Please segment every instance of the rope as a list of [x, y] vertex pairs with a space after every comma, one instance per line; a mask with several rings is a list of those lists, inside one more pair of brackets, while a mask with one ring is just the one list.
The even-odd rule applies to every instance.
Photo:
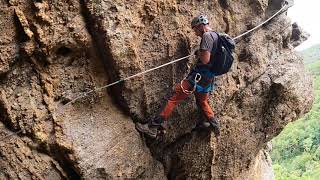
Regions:
[[[75, 102], [80, 99], [85, 97], [92, 93], [96, 92], [101, 90], [112, 86], [117, 84], [128, 80], [133, 78], [144, 74], [155, 70], [183, 60], [193, 56], [193, 53], [191, 53], [191, 54], [175, 60], [169, 62], [159, 66], [141, 72], [125, 78], [119, 80], [101, 87], [95, 88], [87, 92], [86, 92], [70, 101], [62, 106], [56, 109], [58, 114], [62, 112], [65, 107]], [[234, 40], [238, 39], [246, 35], [259, 28], [271, 20], [279, 14], [280, 14], [282, 10], [287, 9], [293, 6], [294, 5], [288, 5], [288, 2], [286, 1], [285, 5], [272, 16], [266, 20], [255, 27], [249, 30], [234, 38], [232, 39]], [[24, 130], [20, 130], [16, 132], [12, 132], [12, 134], [10, 134], [1, 139], [0, 138], [0, 142], [2, 142], [7, 139], [16, 134], [18, 134]], [[52, 112], [50, 112], [45, 118], [50, 117], [48, 116], [52, 115]], [[78, 31], [82, 31], [83, 28], [82, 28]]]
[[155, 70], [166, 66], [183, 60], [192, 56], [193, 55], [189, 55], [184, 57], [183, 57], [170, 62], [164, 64], [148, 70], [146, 70], [136, 74], [123, 79], [121, 79], [112, 83], [106, 85], [89, 91], [78, 97], [77, 97], [71, 101], [65, 104], [63, 107], [68, 105], [71, 104], [79, 99], [80, 99], [87, 96], [88, 95], [94, 92], [99, 91], [103, 89], [107, 88], [114, 85], [125, 81], [141, 75]]
[[293, 6], [294, 5], [288, 5], [288, 3], [289, 2], [285, 1], [285, 5], [278, 11], [272, 16], [266, 20], [255, 27], [240, 35], [232, 39], [234, 40], [238, 39], [246, 35], [259, 28], [271, 20], [280, 13], [280, 12], [286, 8], [289, 8]]

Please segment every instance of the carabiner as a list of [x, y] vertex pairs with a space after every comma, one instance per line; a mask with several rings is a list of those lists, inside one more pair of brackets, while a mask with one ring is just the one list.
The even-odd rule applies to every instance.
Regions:
[[201, 75], [202, 74], [196, 73], [195, 80], [194, 78], [195, 83], [198, 83], [201, 79], [202, 78]]

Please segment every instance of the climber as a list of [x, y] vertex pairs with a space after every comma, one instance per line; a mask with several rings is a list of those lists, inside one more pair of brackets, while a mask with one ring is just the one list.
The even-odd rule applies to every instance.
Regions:
[[191, 23], [191, 26], [197, 36], [201, 37], [200, 48], [196, 51], [194, 53], [198, 60], [193, 68], [186, 78], [181, 81], [181, 83], [177, 84], [174, 95], [168, 99], [167, 103], [161, 113], [147, 123], [143, 124], [139, 123], [136, 123], [136, 129], [152, 138], [157, 138], [158, 135], [164, 133], [167, 125], [167, 121], [173, 110], [176, 105], [189, 96], [194, 93], [196, 99], [196, 103], [198, 108], [205, 117], [206, 121], [203, 121], [197, 124], [197, 127], [208, 128], [214, 132], [217, 137], [220, 133], [219, 127], [219, 123], [215, 115], [208, 102], [209, 95], [213, 88], [213, 81], [215, 76], [207, 67], [210, 61], [214, 55], [213, 53], [218, 45], [218, 37], [217, 33], [213, 32], [209, 25], [209, 21], [203, 14], [194, 18]]

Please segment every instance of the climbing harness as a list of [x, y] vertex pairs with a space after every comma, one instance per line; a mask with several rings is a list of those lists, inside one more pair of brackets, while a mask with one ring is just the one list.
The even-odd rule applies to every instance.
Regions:
[[[166, 66], [183, 60], [193, 56], [193, 54], [191, 54], [186, 56], [172, 61], [164, 64], [136, 74], [114, 82], [101, 87], [95, 88], [89, 91], [84, 93], [65, 104], [60, 107], [56, 108], [56, 111], [49, 112], [44, 118], [48, 118], [48, 117], [53, 115], [54, 114], [52, 112], [58, 113], [57, 114], [63, 113], [62, 112], [64, 108], [80, 99], [85, 97], [94, 92], [96, 92], [114, 85], [125, 81], [141, 75], [155, 70]], [[285, 5], [272, 16], [266, 20], [255, 27], [249, 30], [234, 38], [232, 39], [234, 40], [238, 39], [246, 35], [259, 28], [271, 20], [279, 14], [285, 9], [287, 9], [285, 11], [289, 8], [293, 6], [293, 4], [289, 4], [288, 1], [285, 1]], [[195, 83], [192, 90], [191, 91], [184, 89], [181, 84], [184, 93], [193, 93], [195, 89], [197, 84], [201, 80], [201, 76], [199, 73], [199, 75], [195, 77]], [[0, 139], [0, 142], [2, 142], [14, 135], [21, 133], [24, 130], [20, 130], [16, 132], [13, 132], [10, 134]], [[82, 28], [79, 30], [81, 31], [84, 29]]]
[[182, 82], [188, 79], [186, 78], [185, 78], [180, 82], [180, 86], [182, 90], [185, 94], [189, 95], [193, 94], [196, 89], [196, 87], [198, 83], [199, 81], [200, 83], [201, 78], [202, 78], [200, 73], [196, 73], [195, 77], [194, 78], [194, 85], [191, 91], [186, 89], [185, 90], [182, 84], [184, 83]]

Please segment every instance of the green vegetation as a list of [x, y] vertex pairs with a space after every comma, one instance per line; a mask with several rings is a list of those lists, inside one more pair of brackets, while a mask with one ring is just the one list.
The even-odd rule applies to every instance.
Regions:
[[[316, 95], [314, 104], [311, 111], [298, 121], [288, 124], [286, 128], [272, 141], [273, 149], [271, 156], [273, 161], [273, 167], [275, 174], [277, 180], [320, 180], [320, 44], [304, 51], [304, 57], [309, 57], [309, 59], [305, 59], [305, 63], [307, 68], [314, 76], [315, 95]], [[317, 52], [314, 50], [317, 46], [318, 48]]]
[[303, 52], [300, 52], [303, 58], [305, 63], [308, 64], [312, 63], [320, 59], [320, 44], [316, 45], [315, 45], [307, 49], [302, 51]]
[[[305, 64], [305, 65], [308, 70], [309, 71], [310, 71], [313, 76], [314, 74], [316, 81], [317, 79], [320, 74], [320, 57], [318, 61], [314, 61], [314, 62], [309, 64]], [[316, 88], [316, 83], [315, 86]]]

